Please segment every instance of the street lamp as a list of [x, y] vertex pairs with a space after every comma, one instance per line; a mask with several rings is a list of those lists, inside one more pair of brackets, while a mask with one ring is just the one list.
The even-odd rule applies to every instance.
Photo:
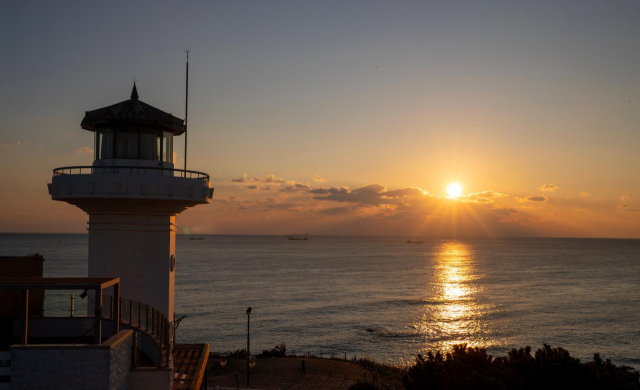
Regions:
[[250, 321], [251, 307], [250, 307], [246, 310], [247, 318], [247, 347], [246, 362], [247, 368], [246, 366], [247, 372], [247, 388], [251, 387], [250, 386], [249, 381], [250, 375], [249, 371], [250, 367], [249, 365], [250, 355]]

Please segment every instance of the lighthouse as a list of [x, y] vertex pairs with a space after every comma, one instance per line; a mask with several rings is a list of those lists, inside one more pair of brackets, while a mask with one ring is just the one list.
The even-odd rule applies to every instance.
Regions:
[[52, 199], [74, 205], [88, 214], [89, 249], [88, 254], [88, 277], [119, 277], [121, 284], [120, 296], [153, 307], [169, 321], [169, 332], [173, 333], [175, 272], [179, 262], [175, 254], [176, 216], [187, 208], [209, 203], [214, 191], [210, 186], [209, 176], [205, 173], [174, 168], [173, 139], [186, 133], [185, 122], [181, 119], [141, 101], [135, 82], [130, 98], [119, 103], [86, 112], [81, 124], [82, 129], [94, 134], [94, 160], [91, 166], [65, 167], [54, 169], [52, 181], [48, 186]]

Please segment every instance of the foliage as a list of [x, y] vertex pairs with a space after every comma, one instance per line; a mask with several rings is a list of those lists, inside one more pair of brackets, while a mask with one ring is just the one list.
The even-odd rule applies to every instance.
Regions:
[[269, 350], [263, 350], [262, 353], [258, 354], [257, 357], [260, 358], [284, 357], [286, 356], [286, 346], [283, 342], [282, 344], [275, 346], [273, 349]]
[[467, 348], [466, 344], [454, 346], [453, 351], [444, 355], [437, 351], [435, 355], [430, 352], [426, 356], [418, 355], [415, 364], [409, 368], [403, 380], [406, 390], [434, 390], [491, 389], [527, 390], [540, 389], [575, 389], [579, 390], [604, 389], [640, 389], [640, 374], [625, 366], [616, 366], [609, 360], [603, 360], [597, 353], [592, 361], [582, 364], [579, 359], [570, 356], [569, 352], [560, 347], [553, 348], [546, 344], [532, 355], [530, 347], [513, 349], [505, 356], [493, 358], [482, 348]]
[[241, 348], [243, 349], [238, 349], [234, 351], [227, 352], [226, 354], [229, 358], [233, 358], [246, 359], [246, 348]]
[[402, 377], [405, 372], [405, 370], [397, 366], [380, 363], [376, 362], [373, 358], [366, 356], [368, 357], [361, 358], [357, 360], [352, 360], [352, 363], [358, 364], [366, 370], [367, 374], [366, 380], [369, 381], [373, 380], [373, 377], [377, 377], [379, 383], [381, 388], [399, 388], [402, 381]]

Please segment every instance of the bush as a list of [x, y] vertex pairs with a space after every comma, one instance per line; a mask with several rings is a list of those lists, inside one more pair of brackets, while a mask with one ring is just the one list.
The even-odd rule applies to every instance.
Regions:
[[246, 359], [246, 349], [242, 348], [244, 349], [238, 349], [234, 351], [228, 352], [226, 354], [229, 358], [233, 358]]
[[273, 349], [269, 350], [263, 350], [263, 352], [256, 356], [259, 358], [281, 357], [286, 357], [286, 346], [283, 342], [282, 344], [275, 346]]
[[435, 355], [429, 351], [426, 357], [418, 355], [415, 364], [409, 368], [403, 379], [406, 390], [441, 389], [445, 390], [470, 389], [512, 389], [516, 390], [551, 389], [640, 389], [640, 374], [625, 366], [614, 366], [610, 360], [603, 361], [597, 353], [591, 362], [581, 363], [579, 359], [570, 356], [569, 352], [560, 347], [553, 348], [546, 344], [532, 355], [530, 347], [514, 349], [505, 356], [493, 359], [483, 348], [469, 348], [464, 344], [454, 346], [453, 352], [444, 355], [437, 351]]

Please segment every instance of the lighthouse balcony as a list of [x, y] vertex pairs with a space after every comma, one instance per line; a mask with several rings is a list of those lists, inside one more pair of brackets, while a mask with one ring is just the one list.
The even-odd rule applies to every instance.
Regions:
[[143, 200], [182, 201], [188, 204], [196, 204], [209, 203], [214, 191], [210, 186], [208, 174], [201, 172], [162, 167], [128, 166], [75, 166], [57, 168], [53, 170], [52, 183], [48, 184], [50, 194], [54, 200], [61, 200], [70, 202], [74, 199], [128, 199], [132, 201]]

